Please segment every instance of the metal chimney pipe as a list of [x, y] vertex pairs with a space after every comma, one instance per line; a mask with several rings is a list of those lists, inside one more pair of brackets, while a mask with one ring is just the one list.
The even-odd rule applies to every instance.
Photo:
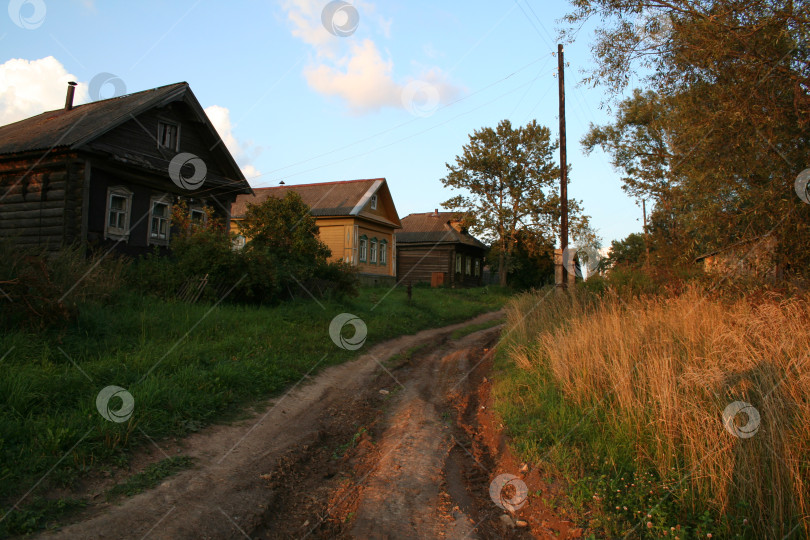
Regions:
[[75, 88], [78, 83], [70, 81], [72, 82], [68, 82], [68, 86], [66, 99], [65, 106], [65, 110], [71, 110], [73, 107], [73, 101], [75, 92]]

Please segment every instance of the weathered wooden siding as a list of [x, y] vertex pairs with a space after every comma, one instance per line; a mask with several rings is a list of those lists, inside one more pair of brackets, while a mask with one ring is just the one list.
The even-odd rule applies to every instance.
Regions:
[[10, 238], [17, 245], [31, 247], [43, 247], [49, 250], [55, 250], [81, 239], [82, 224], [81, 197], [84, 180], [84, 164], [73, 154], [44, 151], [24, 157], [3, 159], [0, 163], [0, 238]]
[[[452, 285], [475, 286], [481, 284], [481, 274], [484, 262], [484, 253], [479, 249], [461, 244], [419, 245], [411, 245], [399, 243], [397, 247], [397, 279], [404, 284], [425, 282], [430, 284], [432, 272], [441, 272], [445, 274], [445, 284]], [[455, 262], [456, 254], [460, 254], [462, 258], [461, 272], [455, 272]], [[471, 262], [471, 270], [469, 276], [466, 272], [466, 262], [468, 257]], [[479, 260], [479, 275], [475, 276], [475, 260]]]
[[[211, 152], [213, 143], [203, 131], [203, 127], [191, 120], [183, 103], [172, 103], [165, 107], [149, 110], [111, 130], [88, 145], [90, 149], [108, 153], [130, 159], [136, 166], [141, 158], [147, 163], [157, 167], [166, 182], [171, 183], [168, 173], [169, 162], [179, 152], [189, 152], [199, 157], [205, 162], [208, 173], [205, 187], [222, 186], [230, 182], [224, 178], [223, 166], [216, 154]], [[158, 147], [157, 142], [158, 124], [161, 120], [180, 125], [178, 151]]]
[[454, 250], [449, 246], [410, 246], [399, 244], [397, 251], [397, 279], [405, 284], [409, 282], [414, 283], [425, 282], [430, 283], [432, 272], [441, 272], [446, 275], [445, 282], [448, 283], [451, 275], [450, 262]]

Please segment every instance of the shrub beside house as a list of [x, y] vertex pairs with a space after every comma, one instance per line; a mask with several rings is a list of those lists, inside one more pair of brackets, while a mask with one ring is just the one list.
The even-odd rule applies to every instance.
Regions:
[[[396, 249], [394, 231], [402, 226], [385, 178], [369, 179], [261, 188], [256, 188], [253, 195], [241, 194], [231, 208], [231, 231], [239, 236], [239, 222], [244, 219], [248, 211], [248, 206], [260, 204], [270, 198], [283, 199], [290, 191], [295, 193], [311, 208], [310, 213], [314, 217], [320, 239], [331, 251], [330, 262], [342, 261], [356, 270], [362, 283], [373, 285], [394, 285], [396, 276]], [[240, 238], [242, 243], [250, 241], [245, 238]]]

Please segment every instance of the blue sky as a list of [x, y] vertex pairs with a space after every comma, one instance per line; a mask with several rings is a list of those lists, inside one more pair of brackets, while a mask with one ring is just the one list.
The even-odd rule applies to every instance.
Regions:
[[[352, 7], [360, 18], [355, 31], [344, 38], [328, 33], [321, 16], [326, 0], [242, 1], [104, 2], [100, 0], [10, 0], [8, 17], [0, 11], [0, 125], [63, 105], [66, 80], [79, 80], [78, 101], [90, 101], [88, 83], [101, 73], [113, 74], [131, 92], [187, 80], [254, 187], [360, 178], [387, 177], [399, 214], [433, 210], [453, 194], [439, 183], [446, 172], [445, 162], [452, 162], [473, 130], [494, 125], [505, 118], [522, 125], [534, 118], [558, 135], [556, 61], [556, 23], [571, 7], [564, 1], [508, 0], [497, 2], [354, 1]], [[621, 191], [619, 178], [602, 152], [584, 157], [579, 142], [590, 122], [605, 123], [611, 119], [600, 107], [604, 91], [580, 86], [580, 69], [589, 66], [591, 33], [587, 26], [566, 49], [568, 148], [571, 169], [569, 195], [581, 200], [605, 244], [641, 229], [641, 209]], [[345, 9], [334, 17], [336, 34], [349, 20]], [[101, 87], [101, 97], [111, 97], [116, 90], [112, 82]]]

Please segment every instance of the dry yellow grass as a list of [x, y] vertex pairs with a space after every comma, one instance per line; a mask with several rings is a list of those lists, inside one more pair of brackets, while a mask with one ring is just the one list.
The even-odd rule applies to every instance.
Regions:
[[[696, 289], [675, 298], [635, 299], [626, 302], [611, 296], [598, 301], [580, 294], [554, 294], [544, 300], [540, 309], [531, 309], [541, 297], [530, 295], [520, 297], [508, 307], [508, 327], [515, 338], [509, 355], [522, 369], [549, 371], [568, 400], [581, 405], [604, 407], [612, 428], [638, 432], [638, 458], [655, 467], [662, 476], [674, 471], [692, 493], [694, 503], [710, 505], [721, 514], [729, 513], [741, 499], [747, 502], [760, 534], [786, 534], [788, 524], [800, 522], [805, 534], [810, 533], [810, 334], [810, 298], [725, 302], [706, 298]], [[735, 436], [723, 424], [723, 410], [735, 400], [752, 404], [761, 415], [757, 433], [747, 438]], [[744, 426], [748, 417], [742, 413], [735, 416], [735, 426]]]

